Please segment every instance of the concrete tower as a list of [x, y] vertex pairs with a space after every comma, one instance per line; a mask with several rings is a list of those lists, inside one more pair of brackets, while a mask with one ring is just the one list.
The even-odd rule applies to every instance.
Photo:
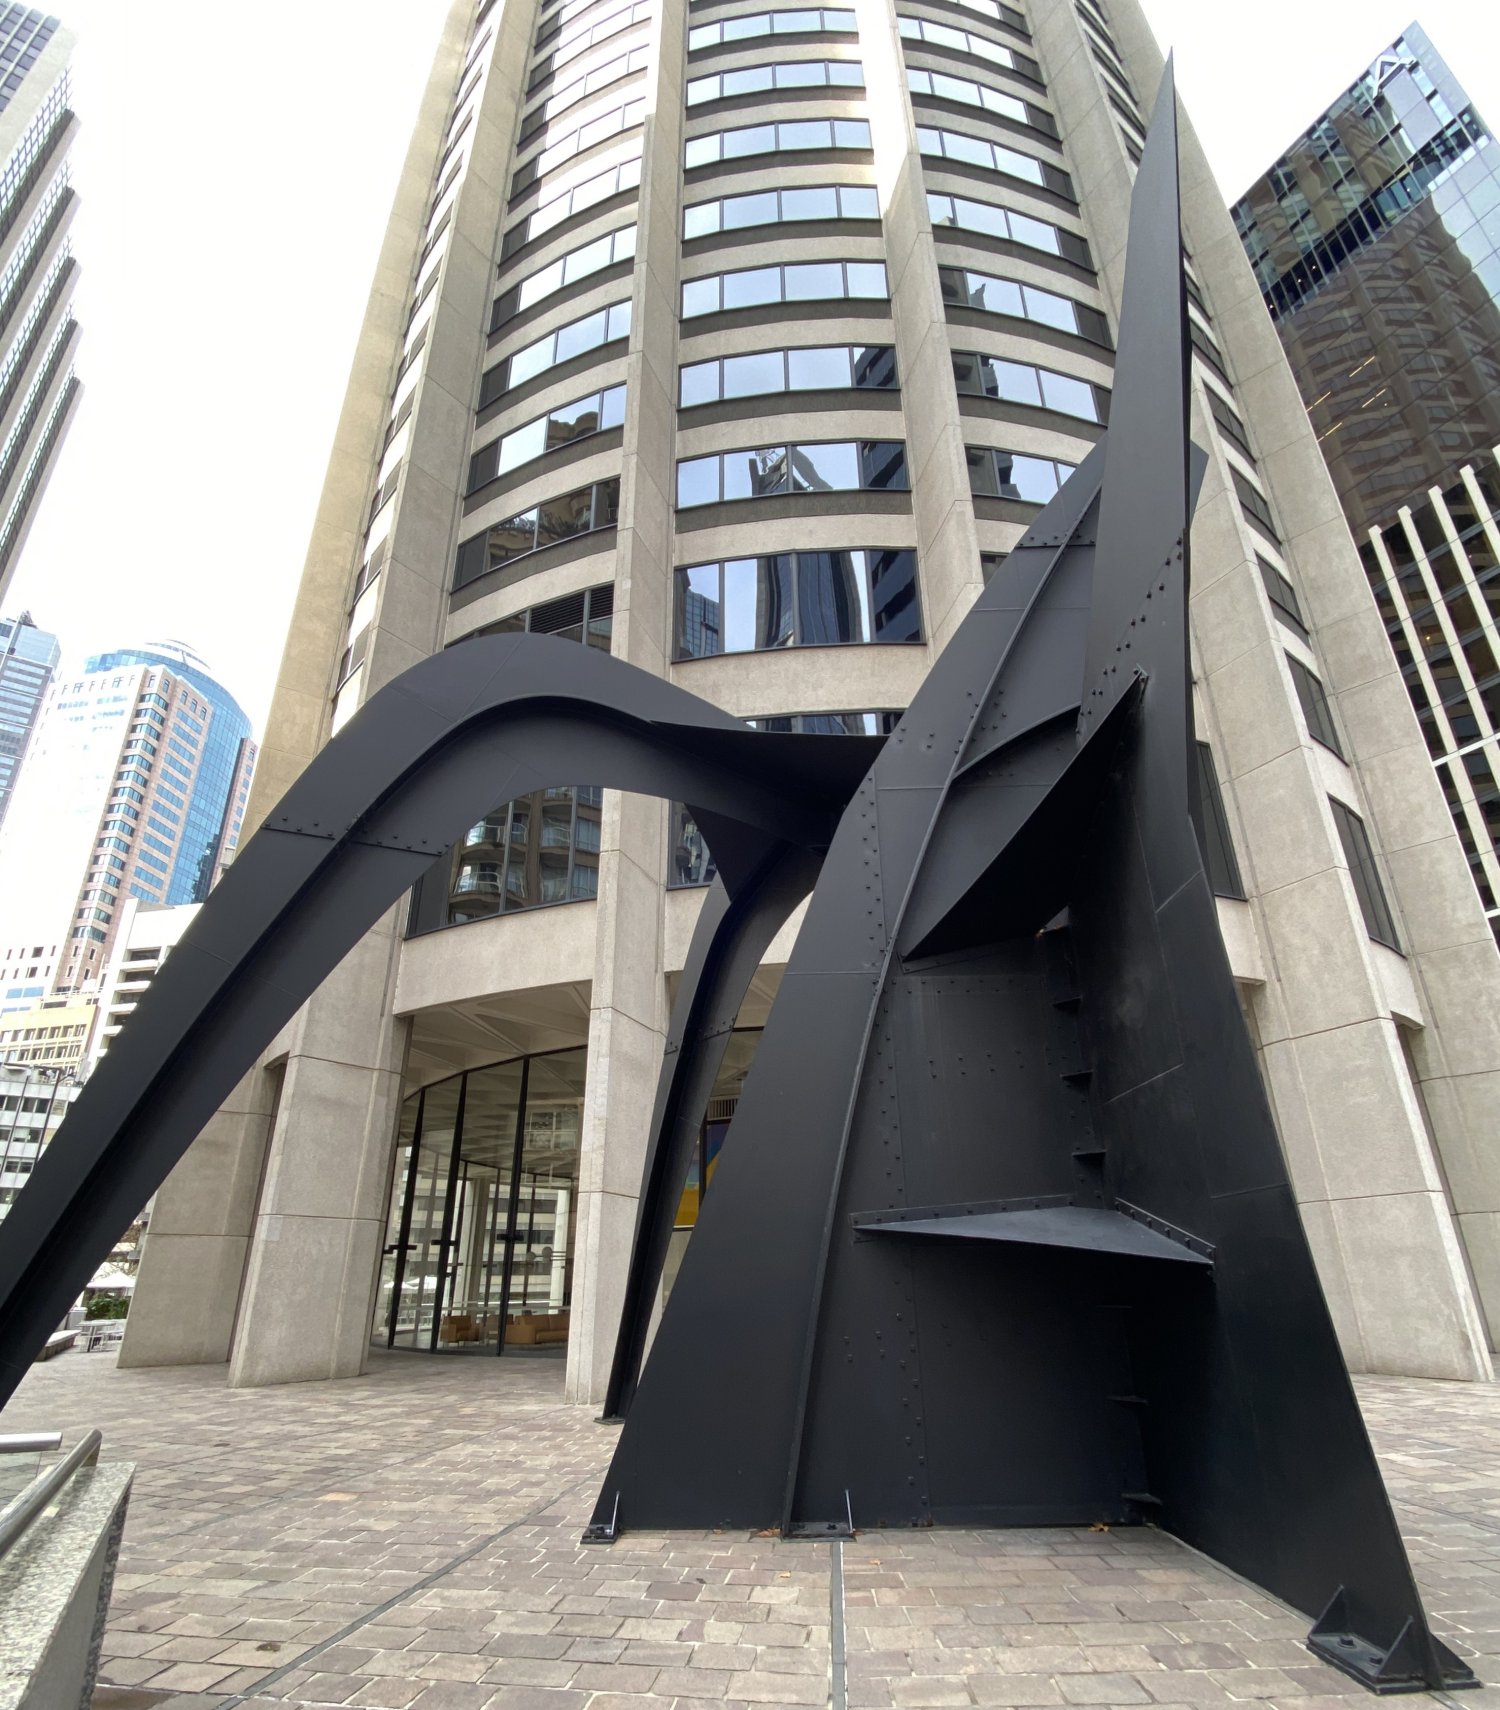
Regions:
[[[747, 718], [812, 729], [878, 730], [910, 697], [1001, 554], [1097, 438], [1107, 417], [1129, 189], [1162, 59], [1136, 1], [870, 0], [807, 10], [751, 0], [459, 0], [450, 13], [397, 195], [330, 461], [247, 824], [258, 822], [329, 735], [404, 667], [480, 631], [526, 626], [604, 647]], [[665, 1019], [711, 860], [696, 827], [672, 804], [601, 792], [585, 779], [494, 808], [353, 953], [280, 1037], [159, 1194], [123, 1354], [127, 1364], [229, 1360], [232, 1384], [356, 1373], [372, 1343], [455, 1353], [565, 1350], [572, 1398], [597, 1398], [609, 1365]], [[1210, 460], [1194, 533], [1197, 706], [1221, 921], [1333, 1311], [1355, 1367], [1471, 1379], [1491, 1376], [1489, 1323], [1500, 1324], [1500, 1169], [1486, 1137], [1500, 1062], [1500, 964], [1329, 476], [1234, 229], [1190, 132], [1183, 159], [1195, 346], [1194, 425]], [[791, 940], [794, 916], [742, 1012], [678, 1220], [686, 1242]]]

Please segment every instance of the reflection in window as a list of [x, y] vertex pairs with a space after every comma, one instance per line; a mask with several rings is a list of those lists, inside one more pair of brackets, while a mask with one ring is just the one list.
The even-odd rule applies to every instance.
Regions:
[[964, 446], [971, 493], [977, 496], [994, 497], [1041, 505], [1050, 501], [1076, 466], [1064, 462], [986, 447]]
[[907, 549], [873, 549], [775, 553], [682, 568], [675, 572], [675, 660], [792, 646], [918, 642], [922, 640], [915, 553]]
[[[588, 19], [561, 34], [549, 55], [537, 59], [528, 82], [528, 93], [538, 87], [541, 81], [586, 52], [591, 47], [640, 23], [649, 22], [653, 12], [653, 0], [628, 0], [595, 19]], [[551, 37], [552, 31], [545, 29], [539, 32], [535, 46], [539, 48]]]
[[821, 87], [864, 87], [862, 66], [856, 61], [797, 61], [741, 67], [689, 80], [686, 90], [687, 107], [747, 94], [794, 88]]
[[1074, 200], [1072, 180], [1063, 170], [1017, 150], [963, 133], [921, 125], [916, 127], [920, 152], [925, 156], [976, 166], [1044, 188]]
[[885, 300], [889, 291], [883, 262], [836, 261], [764, 266], [684, 281], [682, 288], [682, 317], [687, 318], [727, 310], [788, 302], [867, 298]]
[[1064, 296], [1019, 281], [972, 270], [946, 266], [939, 268], [940, 285], [945, 305], [1023, 319], [1085, 338], [1106, 348], [1111, 348], [1107, 322], [1102, 312]]
[[468, 831], [453, 850], [447, 923], [451, 925], [550, 904], [597, 896], [602, 790], [596, 786], [561, 786], [540, 791], [499, 805]]
[[802, 33], [858, 33], [855, 13], [851, 10], [823, 8], [779, 11], [737, 17], [695, 27], [689, 31], [689, 52], [768, 35], [786, 35]]
[[[1015, 71], [1039, 84], [1042, 80], [1039, 63], [1028, 56], [976, 34], [931, 20], [902, 16], [898, 20], [901, 35], [904, 39], [971, 55], [998, 66]], [[1023, 29], [1018, 20], [1012, 27]]]
[[525, 346], [484, 372], [480, 388], [480, 409], [485, 408], [511, 388], [535, 377], [551, 367], [629, 335], [632, 303], [626, 299], [561, 326]]
[[502, 243], [501, 256], [502, 260], [523, 246], [571, 217], [626, 190], [637, 188], [640, 181], [641, 159], [638, 146], [626, 159], [589, 175], [578, 182], [559, 187], [543, 200], [531, 214], [507, 229]]
[[673, 802], [669, 822], [667, 883], [669, 888], [685, 888], [711, 884], [717, 875], [716, 863], [688, 808], [683, 804]]
[[727, 501], [787, 494], [872, 489], [908, 491], [904, 441], [863, 441], [859, 442], [804, 442], [741, 450], [678, 461], [677, 505], [681, 509]]
[[1109, 389], [1044, 368], [968, 352], [953, 352], [952, 359], [956, 388], [961, 395], [981, 396], [1001, 401], [1043, 408], [1095, 423], [1108, 422]]
[[680, 370], [680, 405], [685, 408], [709, 402], [790, 391], [834, 389], [894, 389], [897, 383], [892, 346], [833, 346], [759, 352], [685, 365]]
[[878, 194], [871, 186], [807, 186], [789, 189], [759, 191], [692, 204], [684, 209], [683, 235], [685, 240], [723, 231], [737, 230], [775, 223], [879, 218]]
[[1044, 109], [983, 83], [914, 67], [907, 67], [908, 86], [913, 93], [980, 108], [1056, 138], [1059, 134], [1055, 118]]
[[534, 306], [559, 290], [612, 265], [633, 259], [636, 249], [637, 227], [631, 224], [594, 240], [560, 257], [499, 295], [494, 301], [489, 330], [494, 332], [515, 315]]
[[930, 219], [935, 227], [950, 227], [975, 232], [1059, 257], [1076, 265], [1092, 270], [1090, 252], [1084, 239], [1044, 221], [993, 204], [956, 196], [929, 192], [927, 197]]
[[517, 196], [541, 178], [578, 154], [610, 137], [640, 125], [645, 113], [645, 97], [637, 97], [592, 117], [552, 142], [535, 156], [519, 165], [511, 176], [511, 197]]
[[626, 386], [621, 384], [558, 407], [486, 445], [471, 456], [466, 494], [472, 494], [490, 481], [567, 444], [623, 424]]
[[649, 46], [644, 44], [592, 67], [587, 72], [556, 87], [546, 99], [532, 107], [522, 119], [517, 147], [525, 145], [554, 118], [591, 94], [635, 72], [645, 70], [652, 61]]
[[685, 146], [685, 169], [691, 169], [721, 161], [749, 157], [767, 153], [815, 150], [834, 148], [868, 150], [871, 145], [869, 124], [863, 120], [822, 118], [763, 124], [710, 133], [689, 139]]
[[618, 518], [620, 480], [614, 477], [553, 498], [494, 525], [458, 546], [453, 583], [454, 591], [522, 555], [572, 537], [613, 526]]

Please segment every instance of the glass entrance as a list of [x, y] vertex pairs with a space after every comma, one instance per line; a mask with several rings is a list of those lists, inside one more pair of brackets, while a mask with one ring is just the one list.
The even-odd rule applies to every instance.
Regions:
[[564, 1352], [568, 1336], [585, 1064], [583, 1047], [489, 1066], [425, 1088], [403, 1106], [372, 1339], [385, 1346], [444, 1352]]

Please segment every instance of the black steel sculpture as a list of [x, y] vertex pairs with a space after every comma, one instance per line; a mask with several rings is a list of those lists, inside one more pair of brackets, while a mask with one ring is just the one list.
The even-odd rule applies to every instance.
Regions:
[[[1188, 350], [1179, 249], [1175, 109], [1168, 73], [1136, 185], [1110, 432], [1007, 557], [887, 743], [758, 735], [695, 698], [586, 648], [527, 636], [481, 639], [424, 662], [381, 691], [308, 768], [217, 889], [71, 1111], [0, 1234], [0, 1398], [6, 1397], [94, 1267], [260, 1051], [355, 941], [492, 801], [579, 776], [689, 802], [718, 860], [672, 1018], [607, 1409], [626, 1422], [588, 1535], [608, 1540], [622, 1527], [755, 1527], [823, 1537], [863, 1526], [1157, 1523], [1314, 1616], [1312, 1649], [1379, 1692], [1474, 1684], [1472, 1673], [1430, 1633], [1318, 1284], [1222, 948], [1197, 838], [1187, 640]], [[649, 1358], [644, 1352], [674, 1210], [736, 1011], [771, 936], [810, 889], [813, 897]]]

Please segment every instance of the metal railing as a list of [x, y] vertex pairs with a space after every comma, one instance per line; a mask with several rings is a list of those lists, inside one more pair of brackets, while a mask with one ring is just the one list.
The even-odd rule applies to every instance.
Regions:
[[[54, 1497], [82, 1466], [96, 1464], [102, 1443], [100, 1430], [91, 1429], [61, 1461], [42, 1472], [0, 1511], [0, 1559], [20, 1540], [30, 1526], [47, 1508]], [[47, 1452], [61, 1445], [61, 1433], [37, 1433], [0, 1438], [0, 1453]]]

